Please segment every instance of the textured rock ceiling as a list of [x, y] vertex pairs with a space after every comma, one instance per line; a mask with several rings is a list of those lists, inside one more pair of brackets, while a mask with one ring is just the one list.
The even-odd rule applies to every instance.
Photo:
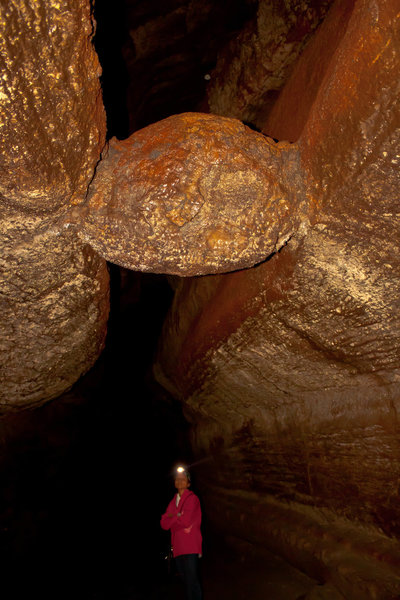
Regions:
[[[96, 240], [86, 226], [87, 208], [85, 200], [105, 143], [105, 118], [99, 83], [100, 68], [91, 40], [95, 28], [88, 1], [66, 0], [61, 3], [23, 0], [14, 0], [1, 7], [1, 146], [1, 269], [2, 345], [0, 403], [4, 410], [39, 404], [62, 393], [93, 365], [104, 344], [108, 311], [108, 275], [105, 262], [91, 247], [100, 249], [103, 230], [96, 229]], [[134, 52], [136, 61], [128, 67], [134, 84], [143, 79], [143, 88], [128, 94], [129, 106], [142, 124], [147, 118], [131, 98], [144, 98], [153, 112], [169, 113], [162, 102], [149, 100], [160, 96], [152, 81], [142, 75], [151, 58], [159, 78], [160, 38], [162, 53], [169, 51], [172, 63], [179, 62], [179, 50], [189, 35], [188, 52], [180, 78], [181, 87], [194, 62], [198, 62], [196, 77], [215, 62], [219, 45], [231, 37], [242, 22], [250, 19], [256, 8], [254, 2], [205, 3], [178, 1], [163, 5], [163, 17], [157, 3], [127, 3], [129, 43], [125, 44], [125, 53]], [[216, 271], [251, 263], [251, 250], [246, 260], [235, 259], [229, 267], [226, 257], [218, 268], [218, 249], [221, 243], [229, 248], [226, 231], [229, 220], [224, 219], [208, 237], [215, 249], [212, 268], [193, 269], [192, 261], [177, 270], [182, 274]], [[304, 4], [299, 23], [307, 21], [303, 37], [318, 23], [324, 10], [314, 10]], [[150, 248], [145, 261], [140, 251], [140, 265], [129, 263], [130, 267], [162, 270], [166, 259], [154, 260], [154, 249]], [[170, 208], [184, 215], [196, 208], [195, 196], [180, 208], [179, 197], [189, 191], [185, 189], [170, 199]], [[144, 244], [140, 213], [131, 220], [128, 229], [134, 234], [129, 245]], [[103, 255], [125, 265], [127, 261], [119, 257], [122, 232], [120, 227], [116, 256], [110, 256], [103, 243]], [[175, 250], [185, 235], [173, 221]], [[170, 70], [162, 70], [164, 83], [172, 97]], [[92, 246], [84, 245], [70, 224], [79, 229], [84, 243], [87, 238]], [[201, 102], [198, 90], [188, 104]], [[260, 199], [260, 178], [253, 188]], [[246, 241], [239, 234], [236, 241], [243, 247]], [[269, 242], [265, 248], [266, 254], [276, 247]], [[293, 2], [293, 10], [299, 12], [300, 4]], [[145, 31], [153, 31], [153, 43]], [[289, 228], [284, 227], [281, 233], [284, 238]], [[169, 272], [177, 272], [170, 263]], [[216, 18], [222, 11], [226, 18]], [[300, 46], [305, 41], [298, 35]], [[254, 27], [258, 20], [256, 16], [252, 21]], [[259, 144], [269, 147], [263, 139]], [[166, 247], [164, 255], [172, 254]]]
[[[399, 139], [399, 31], [396, 1], [337, 0], [312, 39], [310, 35], [326, 12], [327, 3], [265, 2], [246, 4], [246, 26], [237, 37], [225, 32], [231, 43], [219, 52], [208, 91], [210, 111], [222, 117], [183, 116], [149, 127], [124, 142], [114, 141], [104, 153], [105, 121], [98, 78], [99, 65], [90, 40], [93, 30], [89, 4], [82, 0], [56, 2], [13, 0], [1, 8], [1, 267], [1, 403], [5, 410], [39, 404], [61, 393], [94, 363], [104, 343], [108, 310], [108, 274], [104, 257], [129, 267], [183, 274], [221, 272], [262, 261], [257, 267], [228, 274], [177, 280], [174, 305], [165, 326], [156, 367], [158, 379], [182, 401], [193, 426], [193, 446], [200, 457], [211, 458], [202, 464], [205, 500], [218, 494], [218, 506], [213, 502], [214, 518], [235, 534], [274, 549], [306, 572], [333, 583], [345, 598], [396, 598], [400, 596], [399, 505], [400, 458], [398, 413], [400, 400], [398, 187]], [[165, 17], [147, 8], [141, 24], [131, 30], [136, 59], [153, 53], [152, 35], [168, 47], [170, 23], [183, 23], [187, 29], [201, 4], [175, 2]], [[249, 208], [241, 215], [231, 183], [239, 167], [247, 174], [241, 195]], [[252, 123], [274, 138], [294, 142], [277, 144], [223, 116], [233, 116]], [[146, 82], [149, 108], [161, 88]], [[138, 121], [146, 125], [147, 107], [140, 105]], [[201, 132], [212, 123], [208, 140], [202, 145]], [[200, 144], [198, 165], [193, 158], [193, 145]], [[218, 155], [224, 160], [209, 163], [204, 157]], [[273, 157], [265, 166], [264, 147]], [[260, 229], [253, 238], [248, 222]], [[265, 206], [260, 190], [265, 185]]]

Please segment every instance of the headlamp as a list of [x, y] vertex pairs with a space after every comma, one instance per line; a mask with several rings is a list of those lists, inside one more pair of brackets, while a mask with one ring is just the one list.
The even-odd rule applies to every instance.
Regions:
[[187, 468], [188, 467], [182, 466], [184, 465], [180, 465], [176, 467], [174, 471], [175, 475], [182, 474], [186, 476], [189, 482], [190, 482], [191, 476], [190, 478], [190, 474]]

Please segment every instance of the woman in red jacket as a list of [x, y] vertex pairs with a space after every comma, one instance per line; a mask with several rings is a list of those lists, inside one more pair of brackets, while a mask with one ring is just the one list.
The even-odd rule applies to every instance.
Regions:
[[175, 477], [175, 485], [177, 492], [169, 504], [161, 519], [161, 527], [165, 530], [171, 530], [171, 542], [177, 569], [185, 584], [187, 600], [201, 600], [202, 594], [198, 576], [198, 560], [202, 552], [202, 538], [200, 529], [201, 521], [201, 509], [198, 497], [190, 489], [190, 473], [182, 467], [178, 467]]

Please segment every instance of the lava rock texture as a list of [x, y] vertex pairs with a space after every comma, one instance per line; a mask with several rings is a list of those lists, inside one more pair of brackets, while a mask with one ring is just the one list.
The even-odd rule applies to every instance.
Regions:
[[94, 364], [104, 343], [108, 313], [108, 273], [105, 261], [73, 234], [56, 226], [59, 218], [71, 207], [83, 202], [105, 139], [105, 121], [98, 78], [101, 71], [91, 41], [93, 30], [89, 4], [82, 0], [63, 2], [13, 0], [2, 4], [0, 18], [1, 71], [0, 98], [2, 117], [0, 132], [0, 251], [1, 311], [0, 406], [5, 410], [39, 404], [62, 393]]
[[77, 211], [80, 237], [110, 261], [132, 269], [187, 276], [226, 271], [252, 266], [280, 248], [306, 218], [307, 208], [305, 187], [299, 173], [299, 150], [286, 143], [278, 144], [232, 119], [197, 113], [187, 113], [171, 117], [139, 131], [123, 142], [112, 139], [108, 152], [102, 159], [89, 192], [88, 201], [81, 211]]
[[213, 113], [237, 118], [255, 125], [261, 128], [264, 118], [270, 111], [295, 64], [312, 35], [325, 16], [332, 0], [290, 0], [286, 2], [259, 0], [255, 17], [248, 22], [239, 35], [234, 37], [226, 47], [219, 53], [216, 66], [212, 73], [211, 81], [207, 91], [210, 109]]

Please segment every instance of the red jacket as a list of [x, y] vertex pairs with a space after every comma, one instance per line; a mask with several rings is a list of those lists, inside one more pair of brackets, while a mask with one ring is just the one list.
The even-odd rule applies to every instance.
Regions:
[[187, 489], [185, 489], [180, 499], [178, 506], [176, 506], [176, 494], [169, 504], [166, 511], [161, 518], [161, 527], [165, 530], [171, 530], [171, 541], [174, 557], [184, 554], [201, 554], [202, 550], [202, 538], [200, 529], [201, 521], [201, 509], [199, 499], [194, 493]]

